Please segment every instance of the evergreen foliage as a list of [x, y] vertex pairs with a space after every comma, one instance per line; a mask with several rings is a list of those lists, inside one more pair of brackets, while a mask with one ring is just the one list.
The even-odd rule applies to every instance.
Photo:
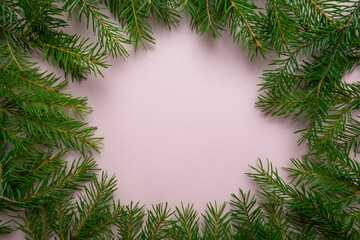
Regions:
[[[0, 0], [0, 209], [3, 216], [7, 215], [12, 220], [0, 223], [0, 235], [20, 229], [28, 239], [283, 239], [360, 239], [360, 165], [356, 159], [360, 146], [360, 121], [356, 115], [360, 102], [360, 83], [343, 81], [344, 75], [352, 72], [359, 64], [359, 31], [360, 1], [267, 0], [264, 10], [246, 0]], [[147, 210], [139, 203], [123, 205], [113, 198], [117, 180], [103, 172], [99, 175], [92, 153], [100, 149], [101, 139], [94, 135], [95, 127], [89, 126], [84, 119], [92, 110], [86, 104], [86, 98], [77, 98], [63, 92], [68, 80], [83, 81], [89, 74], [101, 75], [101, 69], [108, 67], [106, 57], [128, 57], [124, 44], [132, 44], [136, 51], [139, 44], [144, 48], [155, 41], [150, 23], [153, 18], [169, 29], [178, 26], [183, 11], [190, 19], [191, 28], [198, 33], [218, 38], [228, 30], [236, 43], [241, 43], [251, 59], [269, 52], [275, 52], [279, 58], [271, 62], [272, 69], [265, 71], [257, 105], [267, 114], [286, 117], [303, 118], [307, 128], [302, 129], [300, 143], [308, 144], [309, 152], [301, 159], [292, 159], [293, 167], [287, 169], [291, 183], [281, 177], [270, 161], [265, 164], [260, 160], [249, 176], [260, 185], [261, 189], [255, 196], [240, 190], [238, 195], [233, 194], [229, 204], [208, 203], [206, 212], [200, 214], [189, 204], [171, 210], [167, 204], [158, 204]], [[66, 34], [70, 22], [63, 17], [84, 21], [98, 37], [97, 43], [76, 34]], [[65, 71], [65, 80], [42, 70], [30, 60], [33, 53], [42, 54], [43, 60]], [[77, 152], [80, 157], [72, 162], [63, 160], [68, 152]]]

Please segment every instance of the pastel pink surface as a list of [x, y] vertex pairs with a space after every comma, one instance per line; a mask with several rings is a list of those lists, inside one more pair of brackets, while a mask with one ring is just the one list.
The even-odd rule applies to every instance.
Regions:
[[252, 63], [239, 44], [234, 44], [226, 32], [222, 40], [215, 40], [197, 35], [189, 29], [189, 25], [185, 20], [180, 27], [170, 32], [164, 29], [155, 29], [156, 46], [150, 46], [147, 51], [131, 52], [131, 57], [123, 61], [119, 59], [111, 61], [112, 67], [103, 71], [105, 79], [91, 78], [81, 84], [71, 84], [73, 95], [88, 96], [90, 105], [94, 110], [87, 120], [98, 127], [97, 135], [104, 137], [104, 147], [97, 159], [99, 166], [111, 175], [115, 174], [118, 181], [118, 190], [115, 196], [125, 203], [140, 201], [148, 207], [152, 204], [166, 201], [172, 205], [182, 202], [192, 202], [200, 210], [210, 201], [222, 202], [230, 199], [230, 194], [241, 188], [245, 190], [257, 188], [255, 184], [244, 174], [250, 171], [249, 164], [256, 165], [258, 156], [265, 161], [268, 157], [277, 167], [290, 166], [289, 161], [290, 157], [300, 157], [305, 151], [297, 146], [298, 135], [292, 133], [301, 128], [300, 122], [278, 118], [265, 117], [259, 108], [255, 108], [261, 75], [269, 62], [259, 58]]
[[[305, 153], [305, 147], [298, 147], [297, 143], [299, 136], [292, 133], [302, 127], [300, 121], [265, 116], [255, 105], [261, 81], [260, 77], [270, 61], [259, 57], [252, 63], [239, 44], [234, 44], [226, 32], [221, 40], [208, 39], [204, 36], [197, 35], [189, 29], [189, 23], [184, 20], [179, 28], [169, 31], [159, 28], [155, 29], [156, 46], [149, 46], [146, 52], [140, 50], [135, 53], [128, 47], [131, 57], [124, 61], [120, 59], [110, 60], [112, 66], [108, 69], [103, 70], [104, 78], [91, 77], [81, 84], [75, 83], [69, 85], [69, 92], [76, 96], [87, 96], [89, 105], [95, 110], [86, 120], [92, 125], [98, 126], [97, 136], [104, 137], [104, 146], [100, 154], [95, 155], [99, 166], [110, 175], [116, 175], [118, 189], [115, 194], [115, 198], [120, 199], [123, 204], [127, 204], [131, 201], [139, 201], [147, 207], [160, 202], [169, 202], [170, 206], [178, 205], [182, 202], [195, 204], [196, 209], [203, 211], [207, 202], [223, 202], [231, 199], [231, 193], [237, 193], [239, 189], [256, 191], [257, 187], [244, 173], [251, 172], [249, 164], [255, 166], [260, 158], [265, 162], [267, 158], [278, 168], [291, 166], [289, 159]], [[3, 238], [6, 239], [24, 239], [20, 231]], [[83, 26], [75, 25], [70, 30], [75, 33], [84, 32]]]

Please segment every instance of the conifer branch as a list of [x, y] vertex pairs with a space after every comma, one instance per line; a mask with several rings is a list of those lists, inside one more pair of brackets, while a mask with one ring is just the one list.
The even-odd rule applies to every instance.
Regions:
[[30, 27], [34, 22], [42, 13], [42, 12], [44, 9], [49, 3], [50, 2], [45, 1], [45, 2], [42, 7], [41, 7], [37, 13], [33, 18], [30, 23], [28, 23], [21, 35], [26, 35], [28, 32]]
[[3, 167], [1, 161], [0, 163], [0, 196], [2, 196], [2, 188], [1, 188], [3, 180]]
[[203, 216], [205, 222], [203, 226], [203, 237], [206, 239], [228, 239], [230, 236], [230, 222], [229, 215], [230, 217], [230, 212], [225, 212], [226, 202], [218, 207], [215, 201], [215, 204], [207, 204], [207, 210]]
[[164, 215], [161, 215], [159, 220], [157, 222], [156, 227], [154, 231], [152, 237], [151, 235], [151, 240], [153, 240], [159, 237], [157, 235], [161, 225], [165, 219]]
[[0, 4], [1, 3], [14, 11], [19, 11], [19, 10], [10, 5], [5, 1], [4, 0], [0, 0]]
[[26, 179], [27, 178], [43, 168], [47, 165], [51, 164], [53, 161], [58, 160], [59, 160], [57, 155], [55, 155], [47, 157], [47, 160], [45, 161], [40, 165], [29, 172], [24, 176], [22, 177]]
[[249, 238], [254, 240], [261, 236], [263, 230], [262, 228], [263, 222], [263, 217], [262, 213], [259, 208], [253, 209], [256, 202], [254, 195], [250, 200], [250, 191], [246, 195], [240, 188], [240, 195], [239, 197], [232, 193], [232, 199], [230, 203], [232, 207], [231, 218], [233, 228], [235, 233], [235, 237], [240, 239], [245, 238]]
[[142, 40], [142, 34], [141, 34], [139, 26], [137, 17], [134, 4], [134, 1], [132, 0], [131, 2], [132, 10], [134, 17], [136, 29], [136, 31], [138, 35], [139, 40], [142, 44], [144, 47], [144, 44]]
[[116, 225], [118, 229], [118, 235], [123, 239], [130, 240], [139, 237], [143, 228], [143, 219], [145, 215], [144, 210], [144, 206], [140, 207], [139, 208], [139, 203], [136, 203], [134, 207], [133, 202], [131, 202], [130, 205], [123, 207], [123, 211], [121, 215], [120, 215]]
[[[286, 59], [282, 61], [282, 65], [279, 69], [275, 79], [272, 80], [273, 74], [269, 75], [270, 76], [264, 75], [267, 77], [266, 82], [261, 84], [262, 88], [260, 89], [263, 91], [269, 89], [268, 92], [273, 93], [277, 87], [277, 89], [283, 89], [278, 93], [282, 93], [289, 90], [292, 85], [292, 79], [288, 79], [285, 74], [290, 70], [287, 69], [292, 68], [297, 71], [298, 66], [293, 63], [297, 61], [297, 57], [303, 57], [300, 53], [306, 51], [306, 48], [311, 48], [313, 44], [319, 43], [322, 40], [336, 33], [340, 29], [336, 29], [319, 36], [310, 41], [308, 41], [295, 48]], [[314, 52], [312, 51], [308, 53], [310, 55]], [[275, 65], [275, 60], [274, 63]]]
[[89, 57], [85, 55], [82, 55], [78, 53], [68, 50], [62, 48], [49, 44], [40, 41], [29, 39], [31, 38], [23, 38], [26, 40], [30, 42], [32, 42], [40, 46], [48, 47], [59, 51], [62, 52], [84, 59], [91, 62], [92, 63], [96, 65], [98, 65], [102, 64], [101, 62], [96, 60], [92, 57]]
[[[193, 205], [188, 204], [185, 208], [182, 202], [181, 204], [181, 208], [180, 210], [178, 207], [175, 208], [176, 210], [175, 218], [178, 220], [177, 228], [175, 228], [178, 239], [184, 239], [195, 240], [200, 238], [199, 235], [199, 220], [197, 211], [194, 210]], [[175, 235], [174, 238], [175, 240]]]
[[46, 213], [45, 207], [46, 206], [42, 205], [42, 212], [43, 222], [42, 231], [43, 229], [41, 240], [45, 240], [45, 235], [47, 226], [47, 222]]
[[360, 195], [360, 191], [359, 190], [357, 191], [353, 194], [337, 200], [335, 201], [329, 202], [332, 203], [340, 203], [346, 201], [347, 201]]
[[108, 20], [110, 18], [102, 13], [100, 10], [102, 9], [91, 3], [96, 3], [96, 1], [90, 0], [77, 0], [73, 1], [67, 0], [64, 4], [63, 8], [68, 11], [71, 16], [76, 8], [80, 9], [77, 13], [81, 15], [83, 12], [87, 19], [87, 26], [92, 19], [93, 27], [93, 31], [98, 34], [98, 40], [108, 53], [109, 52], [114, 58], [118, 54], [123, 58], [129, 55], [126, 50], [121, 44], [130, 42], [122, 35], [122, 32], [115, 24]]
[[53, 101], [39, 100], [25, 100], [21, 102], [28, 103], [38, 103], [45, 104], [53, 106], [58, 106], [66, 108], [73, 109], [84, 110], [84, 106], [83, 106], [77, 104], [65, 103], [61, 103]]
[[281, 239], [285, 240], [286, 238], [286, 236], [284, 230], [282, 226], [281, 219], [280, 221], [278, 213], [272, 209], [276, 207], [272, 207], [265, 205], [265, 210], [266, 208], [267, 212], [271, 217], [272, 221], [276, 227], [276, 228], [280, 230], [280, 233], [277, 234], [280, 235]]
[[[287, 201], [292, 204], [290, 206], [296, 207], [295, 202], [301, 203], [298, 207], [302, 206], [308, 208], [318, 217], [325, 222], [327, 226], [331, 229], [333, 234], [345, 238], [344, 232], [338, 227], [340, 227], [337, 223], [333, 222], [333, 219], [329, 216], [327, 212], [322, 212], [319, 203], [313, 204], [313, 201], [311, 199], [307, 199], [304, 195], [299, 195], [292, 191], [289, 187], [284, 187], [286, 186], [283, 182], [277, 175], [277, 171], [272, 170], [272, 166], [268, 165], [269, 173], [264, 169], [261, 162], [258, 164], [259, 169], [252, 167], [258, 174], [247, 174], [251, 177], [257, 182], [267, 184], [266, 188], [270, 188], [265, 191], [279, 196], [280, 197], [284, 197], [277, 194], [282, 194], [291, 198]], [[275, 179], [272, 178], [271, 174], [275, 174]], [[309, 220], [311, 221], [311, 217]]]
[[30, 78], [27, 78], [17, 75], [8, 69], [4, 68], [0, 66], [0, 70], [1, 70], [7, 73], [12, 75], [13, 76], [25, 81], [33, 85], [43, 88], [52, 92], [57, 92], [58, 90], [54, 88], [46, 86], [46, 85], [38, 83], [29, 79]]
[[16, 64], [20, 70], [21, 71], [23, 72], [24, 71], [17, 60], [17, 58], [15, 56], [11, 46], [10, 45], [9, 40], [6, 38], [7, 45], [12, 56]]
[[316, 11], [320, 11], [318, 12], [323, 15], [332, 25], [336, 26], [336, 23], [322, 10], [316, 2], [317, 1], [311, 0], [309, 0], [313, 6], [318, 10]]
[[357, 17], [357, 14], [355, 14], [359, 11], [360, 7], [360, 2], [359, 0], [356, 4], [355, 8], [354, 9], [348, 17], [346, 21], [344, 21], [344, 24], [343, 28], [346, 28], [344, 29], [348, 28], [349, 25], [351, 21], [354, 17]]
[[5, 86], [1, 84], [0, 83], [0, 87], [12, 93], [14, 93], [14, 90], [9, 88], [8, 88]]
[[[75, 141], [87, 146], [86, 148], [90, 147], [94, 149], [94, 150], [98, 150], [97, 143], [93, 141], [95, 140], [87, 138], [88, 134], [85, 134], [85, 136], [80, 137], [73, 129], [69, 130], [65, 130], [60, 127], [55, 126], [48, 123], [44, 121], [39, 120], [23, 114], [17, 111], [15, 111], [7, 107], [1, 106], [0, 106], [2, 109], [18, 117], [27, 121], [29, 121], [30, 125], [35, 124], [46, 128], [53, 132], [56, 132], [61, 134], [66, 137], [70, 137], [68, 139], [64, 138], [63, 138], [59, 140], [54, 139], [55, 144], [61, 146], [61, 144], [68, 145], [72, 138]], [[76, 144], [74, 144], [74, 148], [84, 153], [84, 147], [80, 148], [76, 147]], [[48, 132], [47, 134], [50, 141], [51, 136]], [[75, 127], [74, 125], [73, 128]]]
[[135, 213], [131, 210], [128, 221], [127, 228], [127, 233], [126, 235], [128, 240], [132, 239], [130, 237], [130, 236], [132, 232], [131, 229], [132, 231], [131, 227], [134, 214]]
[[[316, 105], [318, 105], [318, 100], [320, 96], [320, 92], [324, 81], [333, 63], [337, 53], [338, 53], [341, 43], [341, 41], [339, 40], [334, 50], [333, 51], [332, 55], [328, 64], [321, 78], [320, 79], [319, 83], [317, 84], [316, 93]], [[340, 40], [344, 35], [344, 31], [343, 31], [340, 37]]]
[[60, 238], [61, 240], [65, 240], [64, 236], [62, 223], [63, 215], [63, 199], [61, 199], [58, 204], [59, 209], [58, 214], [59, 212], [58, 216], [59, 220], [58, 219], [59, 232]]
[[82, 0], [83, 2], [92, 13], [99, 22], [100, 23], [102, 27], [110, 37], [117, 45], [119, 47], [120, 47], [122, 52], [126, 55], [128, 55], [125, 49], [124, 47], [123, 49], [121, 42], [116, 38], [115, 38], [113, 34], [105, 24], [103, 21], [93, 8], [84, 0]]
[[[324, 81], [328, 74], [334, 62], [335, 58], [338, 53], [340, 46], [342, 42], [342, 38], [344, 37], [345, 31], [342, 31], [342, 33], [338, 40], [337, 45], [336, 43], [335, 49], [333, 49], [331, 56], [321, 77], [316, 87], [316, 95], [315, 95], [313, 111], [310, 113], [313, 117], [312, 116], [311, 121], [308, 127], [307, 133], [303, 136], [306, 137], [311, 137], [312, 131], [315, 126], [315, 124], [319, 123], [319, 119], [321, 115], [325, 115], [323, 111], [319, 112], [320, 98], [324, 95], [320, 95], [322, 86], [324, 82]], [[309, 143], [311, 143], [311, 139], [309, 139]]]
[[[98, 44], [92, 45], [94, 44], [84, 45], [89, 39], [84, 39], [79, 42], [79, 37], [75, 35], [71, 36], [65, 34], [61, 32], [51, 32], [43, 39], [49, 42], [48, 43], [40, 40], [42, 38], [35, 39], [31, 37], [26, 37], [11, 30], [0, 24], [0, 28], [1, 28], [21, 41], [26, 42], [33, 47], [41, 47], [37, 48], [45, 53], [44, 58], [58, 67], [64, 67], [65, 75], [69, 69], [73, 78], [80, 80], [85, 77], [82, 72], [84, 68], [85, 68], [94, 74], [101, 73], [97, 66], [107, 67], [104, 61], [105, 53], [100, 53], [101, 49], [97, 49]], [[57, 44], [60, 38], [61, 43], [68, 47], [68, 49], [61, 47], [56, 44], [50, 44], [56, 40]], [[76, 66], [77, 63], [80, 66]]]
[[[251, 219], [250, 218], [250, 214], [249, 210], [248, 210], [246, 205], [244, 204], [243, 203], [243, 207], [245, 215], [247, 219], [248, 223], [252, 223]], [[251, 238], [255, 240], [254, 229], [252, 225], [250, 225]]]
[[[94, 170], [96, 166], [92, 159], [85, 159], [82, 163], [80, 158], [79, 160], [74, 162], [71, 167], [68, 173], [65, 172], [66, 166], [59, 171], [52, 173], [52, 178], [54, 181], [47, 187], [41, 191], [35, 188], [33, 192], [29, 192], [27, 196], [17, 201], [20, 203], [25, 203], [36, 199], [40, 199], [54, 192], [59, 191], [63, 189], [77, 189], [80, 182], [88, 179], [94, 175], [90, 172]], [[47, 182], [43, 183], [39, 182], [37, 188], [42, 184], [46, 184]], [[4, 202], [1, 204], [10, 204], [10, 202]]]
[[[29, 201], [36, 198], [40, 198], [44, 196], [45, 196], [52, 191], [59, 188], [61, 186], [65, 185], [69, 183], [81, 174], [83, 172], [78, 172], [70, 174], [67, 178], [66, 178], [62, 180], [62, 181], [47, 189], [46, 191], [38, 193], [33, 195], [31, 194], [28, 196], [24, 198], [19, 200], [18, 202], [24, 202]], [[9, 204], [7, 203], [5, 202], [5, 204]]]
[[359, 216], [360, 216], [360, 211], [359, 211], [355, 214], [351, 215], [347, 217], [347, 220], [353, 219]]
[[[343, 108], [341, 113], [338, 117], [334, 123], [332, 123], [330, 128], [326, 130], [326, 132], [320, 135], [319, 138], [314, 144], [313, 148], [316, 148], [320, 146], [320, 144], [327, 140], [327, 138], [333, 136], [334, 134], [335, 129], [340, 128], [343, 126], [343, 122], [346, 122], [346, 116], [348, 113], [348, 108], [350, 103], [348, 102], [344, 108]], [[338, 132], [341, 133], [341, 130]]]
[[[19, 204], [21, 202], [13, 200], [5, 197], [4, 196], [0, 196], [0, 199], [4, 200], [4, 202], [7, 202], [15, 204]], [[2, 205], [2, 202], [1, 203]]]
[[281, 24], [279, 20], [279, 16], [276, 0], [272, 0], [272, 4], [275, 12], [275, 17], [279, 30], [281, 38], [283, 43], [286, 43], [286, 41], [285, 37], [283, 33], [283, 30]]
[[245, 24], [246, 28], [250, 34], [253, 40], [256, 44], [256, 48], [262, 48], [262, 44], [258, 41], [258, 37], [253, 31], [248, 21], [244, 15], [236, 5], [233, 0], [230, 0], [232, 8], [234, 8], [239, 14], [242, 20]]
[[23, 139], [17, 135], [12, 131], [10, 129], [6, 128], [5, 127], [0, 125], [0, 126], [4, 131], [8, 133], [15, 139], [19, 141], [22, 141]]
[[331, 158], [331, 160], [335, 161], [341, 164], [345, 169], [349, 170], [353, 174], [359, 179], [360, 179], [360, 167], [357, 162], [356, 165], [354, 161], [355, 166], [359, 167], [358, 168], [353, 167], [350, 163], [352, 162], [347, 162], [348, 158], [348, 156], [344, 156], [342, 153], [340, 156], [336, 156], [332, 153], [325, 149], [324, 154]]
[[72, 235], [71, 239], [76, 239], [77, 236], [84, 225], [85, 223], [91, 215], [91, 214], [95, 207], [98, 203], [99, 199], [102, 194], [105, 187], [105, 184], [102, 184], [100, 187], [94, 200], [92, 203], [92, 204], [86, 213], [85, 216], [81, 222], [79, 226]]
[[187, 236], [189, 240], [193, 239], [191, 237], [190, 231], [189, 224], [187, 219], [184, 219], [185, 227]]
[[29, 223], [29, 221], [26, 215], [25, 214], [24, 221], [29, 233], [31, 234], [29, 235], [33, 238], [31, 239], [36, 239], [34, 232], [33, 232], [31, 227]]
[[206, 6], [207, 16], [209, 24], [210, 29], [213, 29], [213, 27], [210, 15], [209, 4], [209, 0], [206, 0]]
[[121, 208], [117, 208], [119, 209], [115, 209], [112, 214], [110, 218], [108, 219], [97, 228], [95, 228], [97, 229], [90, 232], [89, 231], [89, 235], [94, 234], [98, 231], [103, 229], [108, 226], [114, 223], [115, 220], [120, 216], [123, 211]]

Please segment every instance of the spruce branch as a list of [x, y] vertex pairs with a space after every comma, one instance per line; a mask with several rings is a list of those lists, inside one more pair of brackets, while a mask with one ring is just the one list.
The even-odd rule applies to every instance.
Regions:
[[10, 221], [3, 223], [1, 222], [4, 222], [0, 220], [0, 234], [9, 234], [13, 232], [14, 231], [13, 227], [11, 227], [10, 223], [12, 222]]
[[280, 207], [278, 203], [273, 203], [274, 201], [276, 202], [278, 199], [277, 200], [275, 196], [274, 200], [270, 200], [269, 203], [263, 203], [263, 208], [265, 211], [264, 217], [265, 216], [269, 219], [268, 222], [269, 222], [268, 231], [270, 230], [272, 236], [276, 236], [279, 239], [287, 239], [287, 235], [288, 236], [292, 235], [292, 231], [290, 230], [290, 226], [285, 208], [281, 205], [280, 204]]
[[20, 47], [25, 47], [30, 52], [36, 50], [42, 51], [46, 60], [57, 67], [64, 69], [65, 74], [71, 73], [72, 78], [80, 81], [80, 80], [84, 79], [88, 71], [96, 76], [96, 74], [101, 74], [99, 67], [105, 67], [109, 66], [105, 62], [105, 53], [99, 48], [99, 44], [87, 43], [90, 39], [81, 39], [80, 36], [74, 35], [68, 35], [60, 31], [49, 31], [46, 36], [39, 35], [36, 39], [32, 36], [28, 37], [22, 35], [13, 30], [8, 28], [0, 23], [0, 28], [4, 30], [8, 34], [9, 34], [16, 44]]
[[[65, 156], [66, 152], [67, 151], [62, 151], [52, 155], [51, 156], [52, 152], [51, 151], [46, 154], [44, 161], [40, 162], [39, 160], [39, 164], [34, 163], [34, 167], [28, 172], [23, 176], [21, 176], [21, 180], [20, 179], [18, 180], [22, 181], [25, 183], [30, 181], [28, 180], [32, 178], [30, 177], [35, 177], [35, 179], [42, 179], [43, 175], [47, 175], [49, 172], [56, 171], [58, 168], [63, 166], [63, 161], [60, 159]], [[11, 160], [14, 162], [14, 159]]]
[[[155, 38], [154, 40], [152, 29], [149, 23], [150, 14], [153, 13], [155, 9], [153, 5], [153, 1], [150, 5], [147, 1], [127, 0], [119, 3], [115, 0], [103, 0], [102, 2], [107, 6], [111, 7], [111, 11], [118, 20], [123, 27], [125, 33], [133, 43], [134, 49], [136, 52], [139, 42], [144, 49], [146, 49], [145, 42], [155, 44]], [[165, 19], [173, 15], [162, 15], [161, 12], [168, 13], [170, 12], [165, 9], [168, 8], [166, 3], [162, 4], [157, 4], [156, 7], [158, 8], [162, 7], [162, 9], [157, 9], [159, 13], [157, 16], [159, 17], [163, 16], [163, 22], [168, 21]]]
[[199, 221], [198, 212], [194, 209], [193, 205], [188, 204], [185, 208], [182, 202], [181, 206], [181, 209], [177, 207], [175, 208], [176, 210], [175, 217], [178, 223], [178, 224], [175, 225], [175, 229], [177, 236], [178, 239], [184, 239], [195, 240], [200, 239], [199, 233], [200, 225]]
[[249, 48], [249, 55], [253, 61], [259, 51], [263, 56], [266, 51], [267, 43], [261, 38], [264, 38], [262, 27], [263, 18], [256, 12], [259, 8], [253, 4], [246, 1], [236, 0], [230, 0], [230, 6], [228, 6], [224, 21], [229, 23], [230, 32], [233, 37], [234, 41], [238, 43], [242, 40], [242, 49]]
[[[271, 199], [276, 196], [283, 200], [287, 207], [293, 212], [303, 212], [306, 216], [307, 224], [313, 224], [317, 231], [328, 236], [336, 236], [341, 238], [345, 238], [356, 233], [357, 229], [348, 228], [347, 224], [353, 224], [351, 223], [344, 223], [344, 221], [346, 214], [342, 205], [331, 204], [325, 203], [324, 199], [319, 196], [325, 197], [324, 194], [320, 195], [321, 191], [305, 191], [306, 184], [303, 183], [296, 189], [290, 185], [285, 184], [271, 164], [268, 164], [267, 171], [260, 162], [258, 166], [257, 173], [253, 174], [249, 174], [255, 181], [263, 183], [262, 186], [262, 194], [265, 200]], [[327, 164], [322, 166], [326, 168]]]
[[157, 21], [161, 23], [162, 26], [167, 26], [170, 31], [173, 27], [175, 27], [179, 26], [179, 22], [181, 17], [179, 13], [176, 8], [177, 8], [178, 4], [176, 0], [165, 0], [167, 1], [159, 0], [149, 0], [147, 8], [148, 8], [148, 14], [154, 17], [156, 17]]
[[220, 32], [225, 30], [225, 24], [223, 20], [223, 17], [225, 13], [224, 5], [221, 2], [208, 0], [205, 1], [189, 0], [184, 3], [183, 8], [187, 14], [191, 17], [191, 28], [194, 29], [201, 34], [207, 33], [209, 38], [210, 34], [214, 38], [218, 38], [221, 36]]
[[17, 57], [15, 56], [9, 41], [10, 40], [6, 39], [6, 42], [10, 52], [13, 58], [13, 59], [20, 70], [20, 71], [24, 71], [17, 60]]
[[26, 88], [33, 87], [34, 89], [37, 87], [41, 88], [41, 90], [46, 90], [52, 92], [57, 92], [63, 87], [66, 82], [61, 83], [56, 86], [53, 86], [55, 82], [56, 82], [60, 79], [54, 77], [54, 74], [45, 75], [45, 73], [38, 73], [37, 69], [28, 69], [22, 73], [20, 74], [16, 73], [12, 70], [0, 66], [0, 70], [3, 74], [4, 78], [0, 80], [2, 80], [3, 83], [6, 76], [10, 78], [15, 80], [14, 81], [19, 88]]
[[202, 214], [203, 217], [205, 221], [202, 227], [203, 233], [203, 238], [206, 239], [229, 239], [231, 235], [230, 228], [230, 213], [229, 211], [225, 211], [227, 204], [226, 202], [219, 206], [218, 206], [215, 201], [215, 205], [211, 203], [207, 204], [207, 209], [204, 214]]
[[81, 15], [85, 15], [88, 28], [89, 26], [90, 20], [93, 24], [93, 30], [98, 36], [98, 40], [101, 44], [104, 49], [114, 57], [117, 57], [118, 54], [123, 57], [127, 57], [128, 53], [122, 44], [126, 44], [130, 43], [123, 34], [122, 30], [118, 27], [111, 21], [109, 21], [109, 17], [101, 12], [102, 8], [95, 5], [98, 1], [90, 0], [66, 0], [63, 4], [63, 8], [69, 12], [69, 17], [74, 13], [78, 14], [78, 19], [80, 19]]
[[[97, 180], [96, 176], [93, 177], [90, 183], [90, 186], [85, 188], [85, 194], [80, 194], [79, 200], [76, 204], [77, 210], [80, 214], [78, 218], [75, 214], [75, 219], [73, 229], [71, 232], [71, 239], [81, 239], [85, 237], [89, 237], [90, 233], [98, 235], [103, 231], [108, 234], [112, 235], [111, 230], [107, 228], [109, 222], [115, 221], [116, 217], [121, 213], [117, 206], [113, 217], [107, 204], [112, 200], [112, 195], [116, 188], [116, 182], [113, 176], [109, 180], [106, 173], [102, 173], [101, 180]], [[96, 226], [101, 223], [100, 228]]]
[[123, 211], [121, 215], [120, 215], [116, 224], [119, 238], [125, 240], [136, 239], [139, 235], [142, 229], [145, 215], [144, 206], [140, 206], [139, 203], [134, 204], [132, 201], [130, 204], [123, 207]]
[[279, 20], [279, 11], [277, 7], [277, 3], [276, 0], [273, 0], [272, 3], [275, 14], [276, 23], [277, 23], [279, 29], [279, 33], [282, 41], [284, 43], [286, 43], [286, 41], [281, 24]]
[[[96, 170], [96, 166], [94, 160], [89, 158], [84, 160], [80, 159], [73, 162], [73, 163], [68, 170], [66, 165], [61, 169], [48, 175], [41, 180], [27, 185], [21, 193], [22, 197], [17, 200], [19, 206], [34, 206], [35, 203], [39, 203], [43, 204], [51, 202], [53, 200], [51, 198], [63, 195], [66, 191], [77, 190], [81, 188], [81, 182], [88, 180], [92, 177], [93, 174], [92, 171]], [[5, 206], [13, 203], [9, 201], [1, 201], [1, 205]]]
[[58, 122], [49, 121], [45, 119], [39, 119], [35, 116], [32, 116], [21, 111], [16, 111], [4, 106], [0, 106], [4, 113], [9, 117], [17, 119], [17, 126], [12, 126], [19, 131], [24, 132], [32, 136], [41, 143], [46, 145], [50, 143], [60, 148], [65, 145], [69, 149], [76, 150], [85, 155], [85, 151], [91, 152], [91, 149], [98, 151], [99, 138], [93, 137], [92, 138], [93, 132], [96, 128], [92, 127], [88, 128], [83, 128], [87, 125], [82, 122], [74, 120], [56, 121]]
[[115, 224], [116, 221], [120, 216], [123, 212], [123, 210], [121, 206], [120, 207], [120, 202], [117, 203], [113, 202], [112, 205], [113, 209], [109, 210], [110, 212], [111, 210], [111, 214], [108, 215], [107, 219], [106, 219], [101, 223], [102, 224], [90, 232], [89, 231], [88, 235], [99, 234], [99, 232], [103, 231], [107, 231], [109, 235], [109, 236], [113, 236], [112, 231], [109, 227]]
[[39, 18], [44, 10], [45, 10], [46, 6], [50, 4], [50, 1], [44, 1], [44, 4], [41, 6], [36, 14], [32, 19], [26, 26], [23, 32], [22, 31], [22, 35], [26, 35], [30, 29], [30, 28], [35, 21]]
[[[100, 51], [99, 44], [92, 44], [94, 43], [87, 44], [88, 39], [80, 39], [80, 37], [75, 35], [70, 36], [58, 31], [47, 37], [47, 42], [36, 40], [25, 39], [35, 44], [40, 47], [39, 50], [43, 51], [45, 59], [50, 63], [60, 68], [64, 69], [65, 74], [70, 73], [73, 79], [80, 81], [86, 77], [88, 71], [96, 76], [96, 74], [103, 75], [99, 69], [99, 67], [105, 68], [109, 66], [105, 62], [105, 53]], [[61, 45], [62, 47], [56, 46]], [[50, 41], [50, 43], [46, 43]]]
[[316, 9], [322, 16], [326, 18], [326, 20], [332, 24], [332, 25], [336, 26], [336, 23], [331, 19], [329, 15], [328, 16], [326, 12], [325, 14], [325, 11], [319, 6], [317, 2], [313, 0], [309, 0], [312, 6], [313, 5]]
[[255, 208], [256, 200], [254, 196], [251, 197], [250, 192], [245, 193], [240, 189], [239, 197], [233, 193], [232, 196], [233, 200], [229, 201], [232, 208], [231, 216], [231, 220], [232, 226], [235, 231], [235, 238], [242, 239], [246, 238], [255, 240], [262, 237], [265, 238], [268, 233], [265, 228], [263, 214], [260, 207]]
[[273, 29], [269, 34], [273, 39], [273, 43], [276, 47], [279, 52], [284, 48], [286, 49], [288, 48], [287, 44], [289, 38], [291, 38], [295, 31], [289, 31], [289, 25], [294, 26], [293, 21], [290, 14], [284, 14], [283, 10], [287, 8], [287, 2], [282, 0], [272, 0], [267, 2], [266, 8], [268, 15], [267, 13], [269, 24]]
[[68, 234], [67, 234], [70, 230], [71, 226], [70, 224], [73, 220], [73, 215], [75, 214], [73, 210], [75, 208], [75, 204], [73, 202], [74, 197], [75, 196], [71, 195], [69, 196], [61, 197], [55, 204], [54, 211], [55, 209], [54, 216], [54, 225], [53, 227], [55, 235], [56, 235], [62, 240], [68, 239]]
[[144, 225], [143, 231], [141, 233], [141, 237], [144, 239], [156, 240], [157, 239], [166, 239], [170, 236], [169, 230], [173, 224], [173, 221], [169, 218], [175, 213], [169, 209], [167, 203], [163, 204], [158, 204], [154, 206], [153, 204], [152, 209], [153, 210], [147, 210], [147, 216], [148, 218]]

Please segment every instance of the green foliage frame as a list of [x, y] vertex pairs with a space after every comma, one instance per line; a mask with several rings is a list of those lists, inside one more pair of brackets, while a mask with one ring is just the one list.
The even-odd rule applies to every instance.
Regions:
[[[267, 0], [263, 9], [246, 0], [0, 0], [0, 213], [12, 219], [0, 225], [0, 234], [8, 234], [15, 230], [22, 230], [28, 239], [286, 239], [360, 239], [360, 166], [355, 158], [360, 146], [360, 122], [356, 114], [360, 106], [360, 84], [356, 82], [344, 82], [343, 77], [358, 66], [360, 57], [359, 25], [360, 1], [298, 0]], [[210, 37], [219, 38], [228, 30], [236, 43], [240, 43], [252, 60], [260, 54], [264, 57], [271, 51], [280, 57], [271, 62], [272, 69], [265, 71], [257, 104], [266, 114], [304, 119], [306, 127], [302, 129], [300, 143], [307, 144], [309, 151], [302, 159], [291, 159], [294, 167], [287, 169], [292, 183], [285, 183], [271, 163], [258, 163], [250, 177], [260, 185], [261, 190], [254, 195], [241, 191], [230, 200], [230, 211], [225, 204], [207, 204], [207, 210], [200, 216], [191, 204], [178, 206], [173, 211], [165, 204], [158, 204], [147, 210], [138, 203], [122, 205], [112, 197], [116, 187], [115, 178], [99, 171], [91, 154], [99, 149], [102, 140], [94, 135], [95, 127], [88, 126], [84, 119], [91, 110], [86, 104], [86, 98], [76, 98], [61, 91], [67, 86], [67, 79], [82, 81], [90, 74], [101, 75], [101, 68], [107, 68], [106, 57], [128, 57], [124, 44], [132, 44], [135, 50], [155, 42], [149, 21], [153, 18], [170, 29], [178, 25], [182, 11], [191, 19], [191, 28]], [[85, 21], [98, 37], [96, 42], [78, 35], [66, 34], [67, 23], [62, 15]], [[43, 60], [64, 70], [65, 79], [56, 77], [54, 73], [42, 72], [30, 56], [35, 52], [42, 54]], [[81, 157], [70, 164], [62, 159], [70, 150], [80, 153]], [[117, 23], [104, 13], [103, 9], [109, 9]]]

